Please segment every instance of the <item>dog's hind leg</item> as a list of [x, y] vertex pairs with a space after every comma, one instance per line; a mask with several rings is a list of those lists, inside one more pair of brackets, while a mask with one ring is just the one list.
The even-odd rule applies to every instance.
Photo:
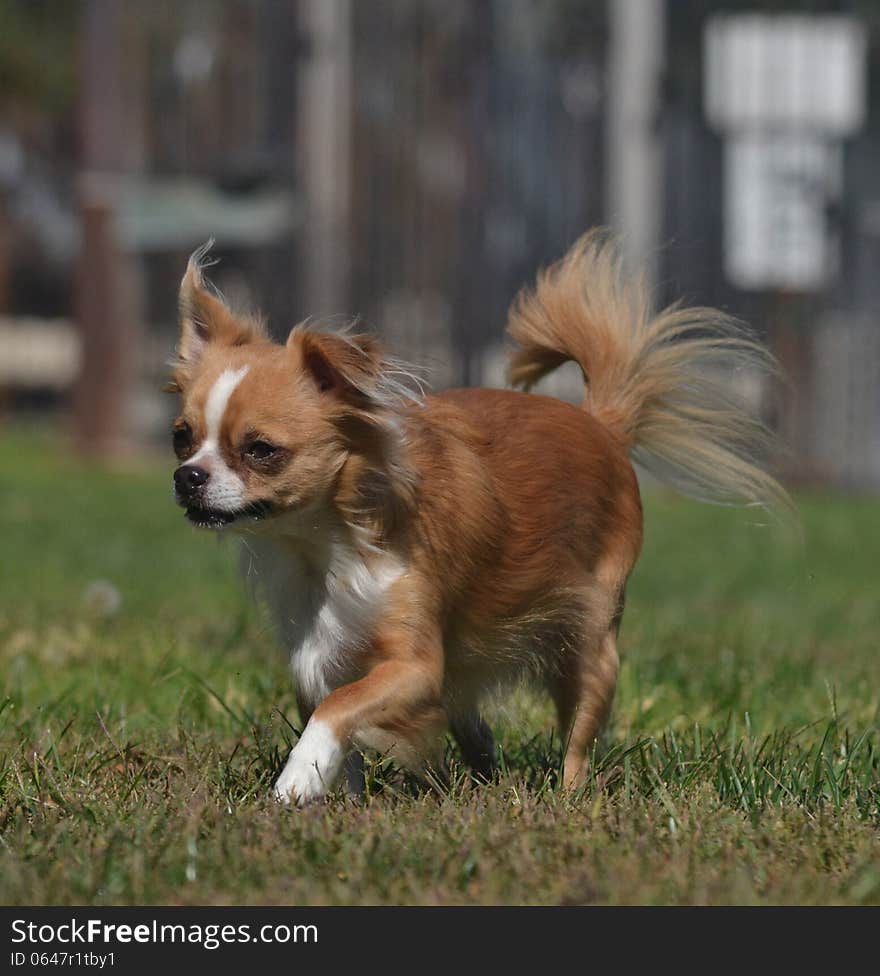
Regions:
[[563, 785], [567, 789], [577, 788], [585, 783], [592, 746], [609, 718], [616, 687], [619, 667], [617, 644], [617, 634], [622, 613], [622, 594], [621, 600], [602, 636], [597, 639], [584, 636], [579, 641], [573, 641], [563, 662], [559, 676], [550, 688], [556, 704], [560, 732], [565, 746], [563, 769]]

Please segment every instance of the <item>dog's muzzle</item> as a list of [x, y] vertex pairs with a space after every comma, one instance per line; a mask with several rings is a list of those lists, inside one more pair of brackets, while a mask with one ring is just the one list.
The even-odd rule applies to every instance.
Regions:
[[198, 527], [211, 528], [218, 528], [229, 525], [241, 519], [261, 520], [272, 513], [272, 504], [267, 501], [258, 501], [252, 502], [238, 509], [229, 511], [215, 508], [204, 503], [206, 486], [210, 483], [210, 472], [196, 465], [184, 464], [176, 469], [173, 476], [176, 501], [185, 509], [185, 514], [189, 521]]

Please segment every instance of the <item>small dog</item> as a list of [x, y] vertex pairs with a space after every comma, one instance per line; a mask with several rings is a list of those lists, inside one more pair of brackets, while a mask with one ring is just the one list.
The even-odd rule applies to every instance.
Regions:
[[293, 327], [285, 346], [272, 343], [258, 317], [235, 315], [203, 281], [204, 247], [190, 258], [180, 291], [180, 335], [170, 388], [181, 395], [181, 412], [173, 427], [176, 498], [194, 525], [238, 533], [289, 654], [304, 730], [274, 788], [279, 801], [303, 805], [322, 799], [344, 779], [351, 790], [360, 789], [359, 749], [387, 752], [416, 773], [442, 769], [444, 734], [450, 730], [467, 762], [482, 777], [492, 776], [496, 748], [479, 706], [488, 691], [524, 675], [540, 682], [553, 698], [565, 747], [563, 781], [567, 789], [584, 783], [592, 743], [609, 714], [618, 674], [617, 642], [627, 580], [641, 548], [643, 512], [631, 455], [679, 488], [710, 500], [769, 504], [786, 501], [785, 491], [751, 459], [767, 435], [762, 425], [739, 406], [716, 367], [773, 363], [764, 349], [718, 311], [672, 307], [652, 317], [643, 283], [625, 277], [616, 246], [606, 234], [593, 230], [514, 301], [506, 330], [520, 347], [512, 354], [511, 383], [526, 388], [569, 359], [582, 369], [587, 391], [581, 408], [542, 395], [493, 389], [461, 389], [424, 397], [412, 388], [411, 374], [369, 335], [327, 332], [304, 325]]

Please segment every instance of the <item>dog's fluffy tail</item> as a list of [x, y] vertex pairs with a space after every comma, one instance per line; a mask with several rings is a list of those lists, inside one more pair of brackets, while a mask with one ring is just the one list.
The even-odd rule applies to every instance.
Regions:
[[772, 372], [775, 364], [770, 354], [737, 323], [715, 309], [672, 306], [653, 316], [643, 280], [625, 276], [618, 248], [606, 232], [593, 230], [582, 237], [562, 260], [540, 273], [535, 288], [523, 290], [512, 304], [507, 331], [520, 346], [512, 355], [510, 381], [527, 389], [562, 363], [573, 359], [581, 368], [587, 386], [584, 405], [629, 449], [635, 460], [684, 493], [709, 501], [748, 503], [785, 510], [791, 506], [785, 490], [757, 462], [772, 446], [772, 438], [761, 422], [746, 410], [731, 386], [731, 373], [746, 366]]

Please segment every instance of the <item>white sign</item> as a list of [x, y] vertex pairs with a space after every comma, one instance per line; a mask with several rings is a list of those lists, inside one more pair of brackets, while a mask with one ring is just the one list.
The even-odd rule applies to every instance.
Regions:
[[724, 248], [725, 272], [734, 285], [746, 289], [818, 290], [826, 286], [837, 271], [839, 244], [828, 218], [842, 191], [842, 152], [839, 140], [857, 130], [865, 116], [865, 30], [859, 21], [849, 16], [771, 15], [719, 15], [709, 19], [704, 36], [704, 97], [707, 119], [725, 135], [724, 174]]
[[865, 31], [860, 21], [845, 15], [814, 16], [797, 14], [771, 15], [716, 15], [707, 22], [704, 47], [704, 102], [708, 120], [722, 131], [762, 128], [819, 130], [828, 135], [849, 136], [862, 125], [865, 113]]
[[736, 136], [726, 142], [724, 161], [724, 249], [726, 274], [733, 284], [742, 289], [820, 290], [833, 279], [838, 267], [838, 239], [828, 226], [827, 206], [839, 196], [842, 176], [842, 153], [839, 146], [808, 135], [770, 136], [759, 134]]

